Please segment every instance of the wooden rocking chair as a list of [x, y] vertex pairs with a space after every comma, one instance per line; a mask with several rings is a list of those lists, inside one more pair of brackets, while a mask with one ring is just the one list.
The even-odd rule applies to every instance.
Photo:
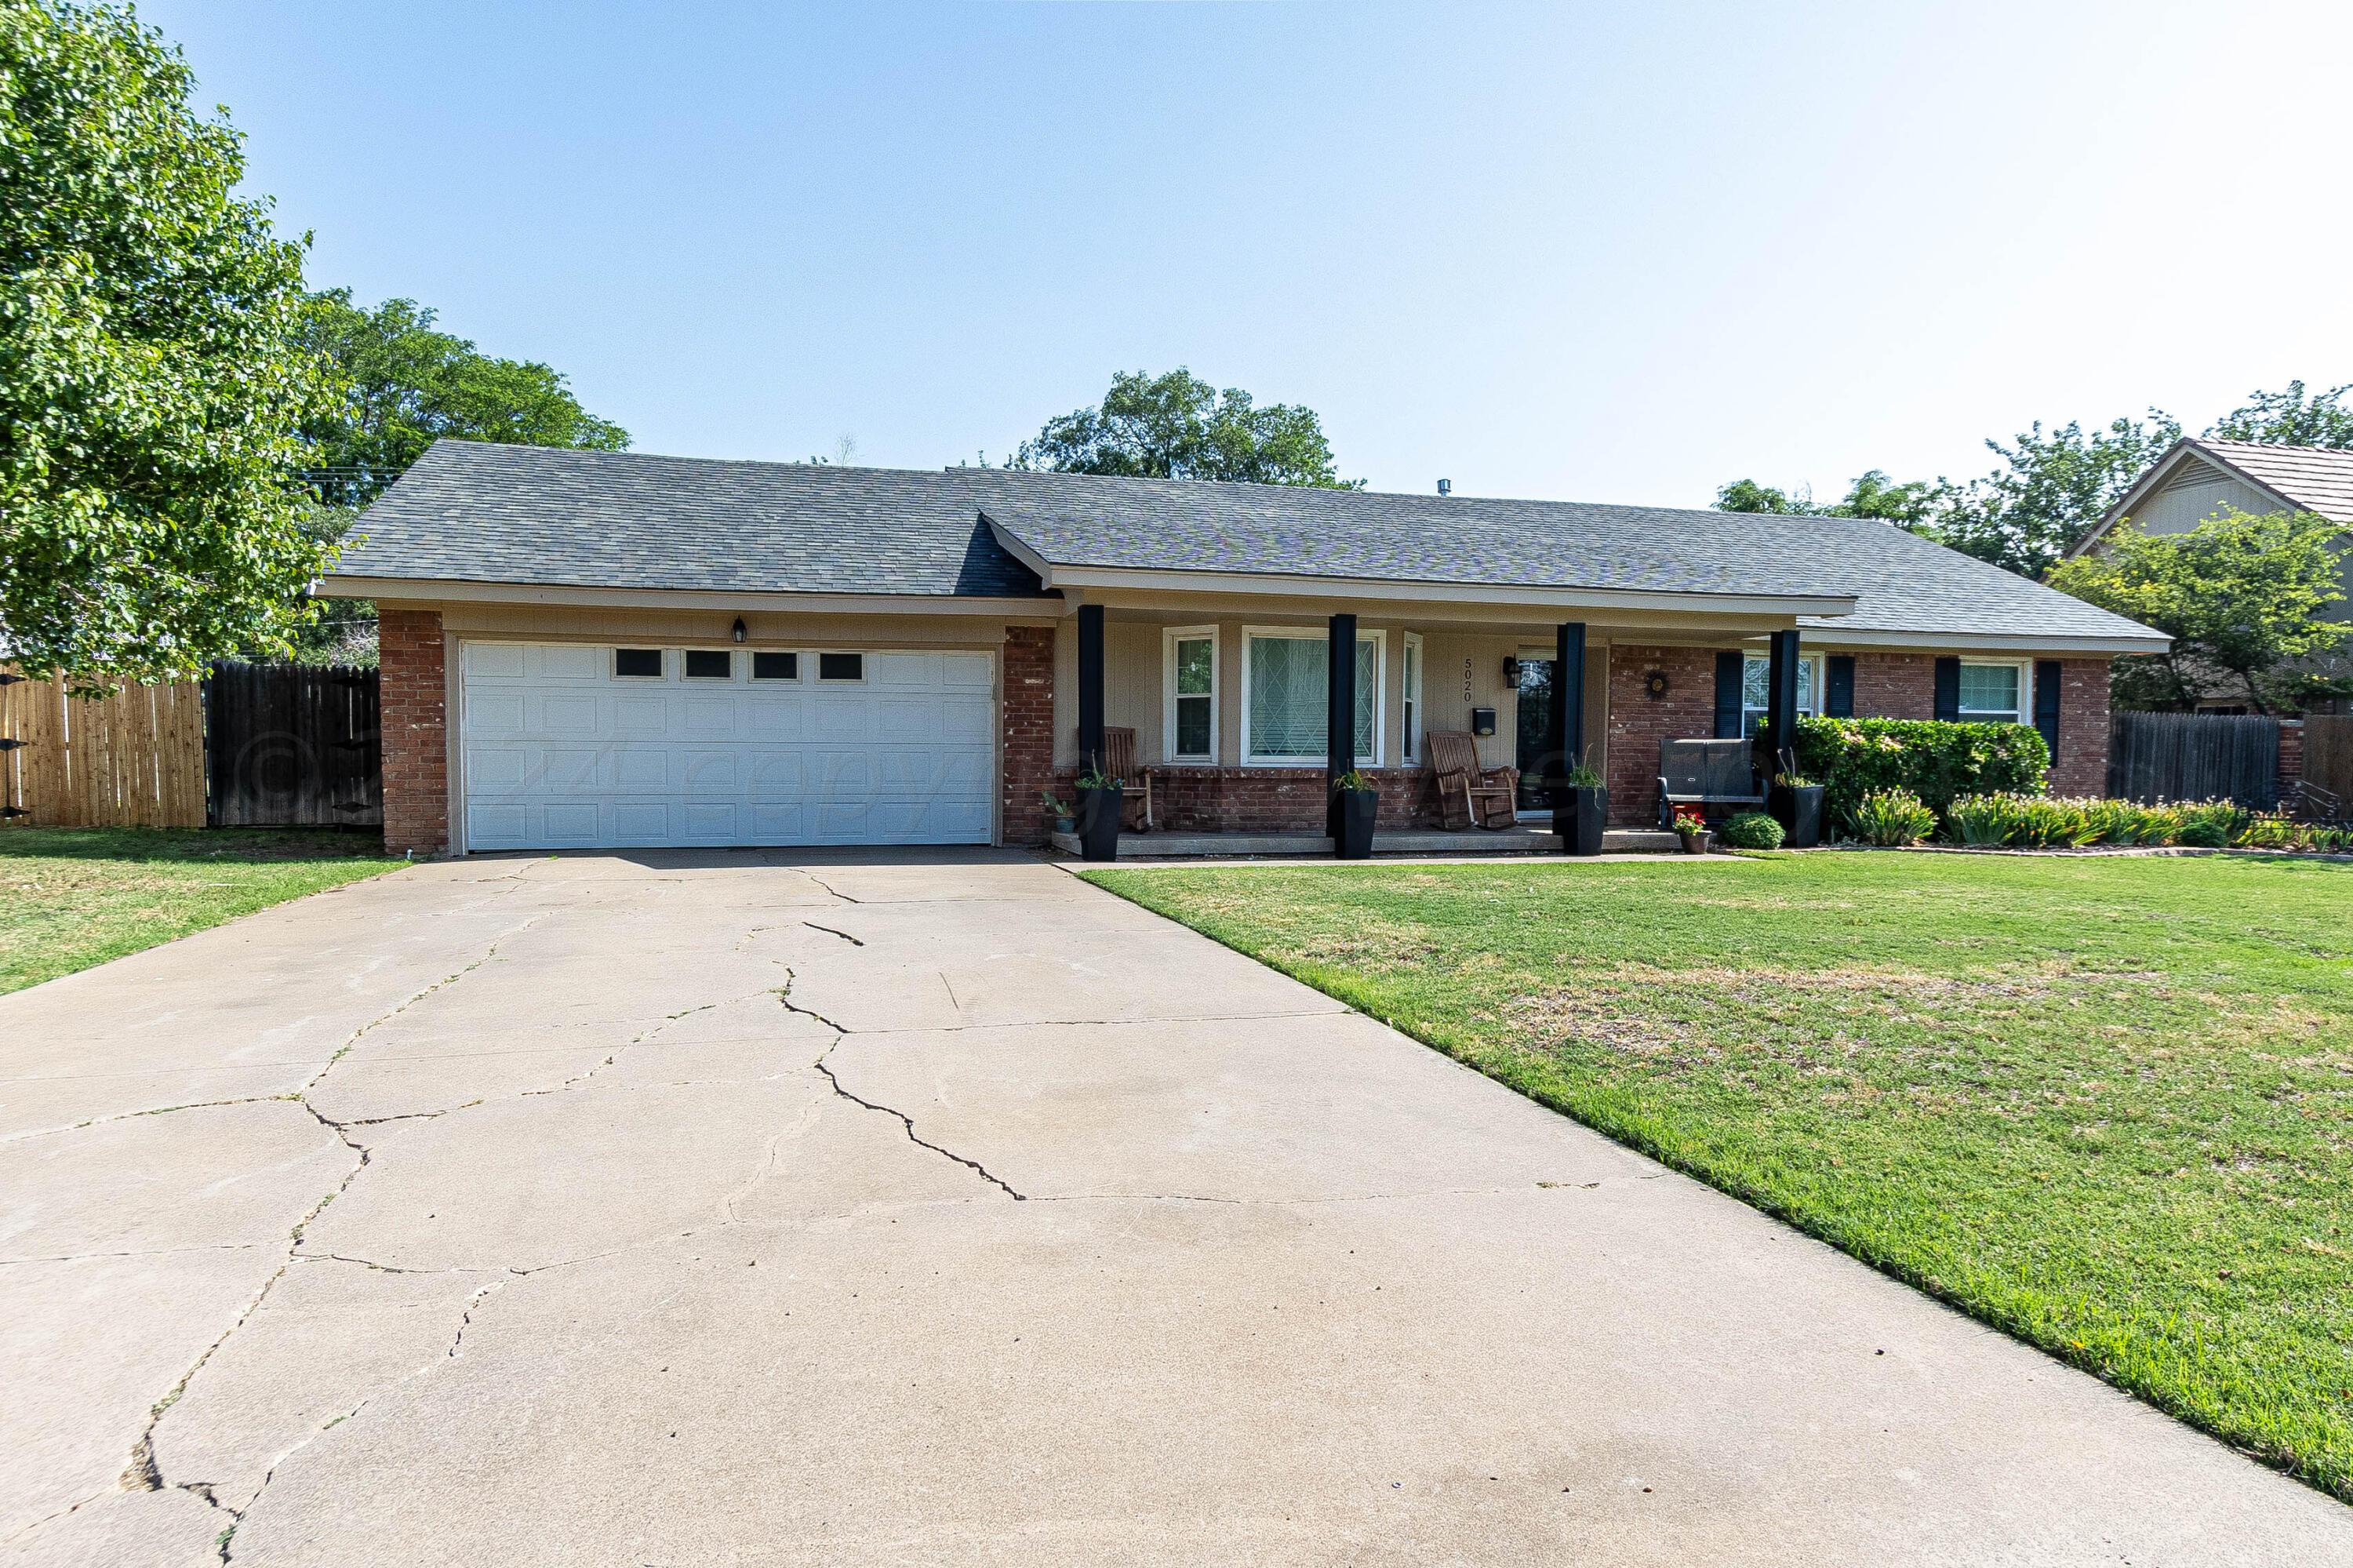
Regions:
[[[1103, 731], [1105, 755], [1102, 769], [1108, 775], [1122, 780], [1123, 829], [1133, 826], [1146, 832], [1155, 830], [1151, 769], [1139, 768], [1136, 756], [1136, 732], [1133, 727], [1105, 727]], [[1140, 821], [1130, 821], [1130, 817], [1140, 815]]]
[[1509, 828], [1516, 824], [1516, 800], [1519, 773], [1515, 768], [1482, 768], [1478, 758], [1475, 736], [1467, 732], [1430, 732], [1427, 735], [1430, 764], [1435, 773], [1441, 824], [1447, 831], [1461, 831], [1475, 825], [1486, 829]]

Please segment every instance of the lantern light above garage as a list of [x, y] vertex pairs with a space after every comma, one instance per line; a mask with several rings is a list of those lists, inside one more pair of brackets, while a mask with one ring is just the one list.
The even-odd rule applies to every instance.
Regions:
[[749, 634], [745, 621], [739, 616], [734, 619], [732, 629], [732, 637], [733, 641], [739, 644], [745, 642]]

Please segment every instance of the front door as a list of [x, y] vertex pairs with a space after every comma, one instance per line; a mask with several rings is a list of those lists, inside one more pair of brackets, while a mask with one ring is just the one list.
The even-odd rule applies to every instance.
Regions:
[[1561, 747], [1554, 727], [1553, 690], [1556, 660], [1522, 656], [1518, 659], [1516, 762], [1520, 776], [1517, 805], [1522, 811], [1548, 810], [1551, 803], [1544, 787], [1545, 777], [1559, 763]]

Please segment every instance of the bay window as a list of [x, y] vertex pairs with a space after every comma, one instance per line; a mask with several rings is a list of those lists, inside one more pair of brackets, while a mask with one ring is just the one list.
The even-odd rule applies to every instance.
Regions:
[[[1322, 629], [1248, 629], [1243, 675], [1244, 762], [1248, 765], [1321, 766], [1326, 760], [1328, 688], [1327, 638]], [[1381, 632], [1363, 632], [1356, 640], [1355, 750], [1360, 766], [1379, 767], [1382, 754], [1379, 691], [1384, 673], [1385, 638]]]

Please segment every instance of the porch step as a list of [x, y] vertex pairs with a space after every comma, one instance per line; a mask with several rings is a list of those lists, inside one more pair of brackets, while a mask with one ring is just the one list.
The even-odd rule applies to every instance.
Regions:
[[[1218, 857], [1332, 857], [1335, 846], [1331, 837], [1306, 833], [1221, 833], [1123, 832], [1117, 848], [1120, 859], [1157, 859]], [[1375, 856], [1559, 855], [1558, 840], [1549, 829], [1525, 825], [1504, 830], [1379, 832], [1374, 838]], [[1680, 847], [1677, 834], [1660, 830], [1612, 830], [1604, 834], [1603, 853], [1675, 853]], [[1075, 855], [1082, 852], [1076, 833], [1053, 833], [1049, 841], [1055, 849]]]

